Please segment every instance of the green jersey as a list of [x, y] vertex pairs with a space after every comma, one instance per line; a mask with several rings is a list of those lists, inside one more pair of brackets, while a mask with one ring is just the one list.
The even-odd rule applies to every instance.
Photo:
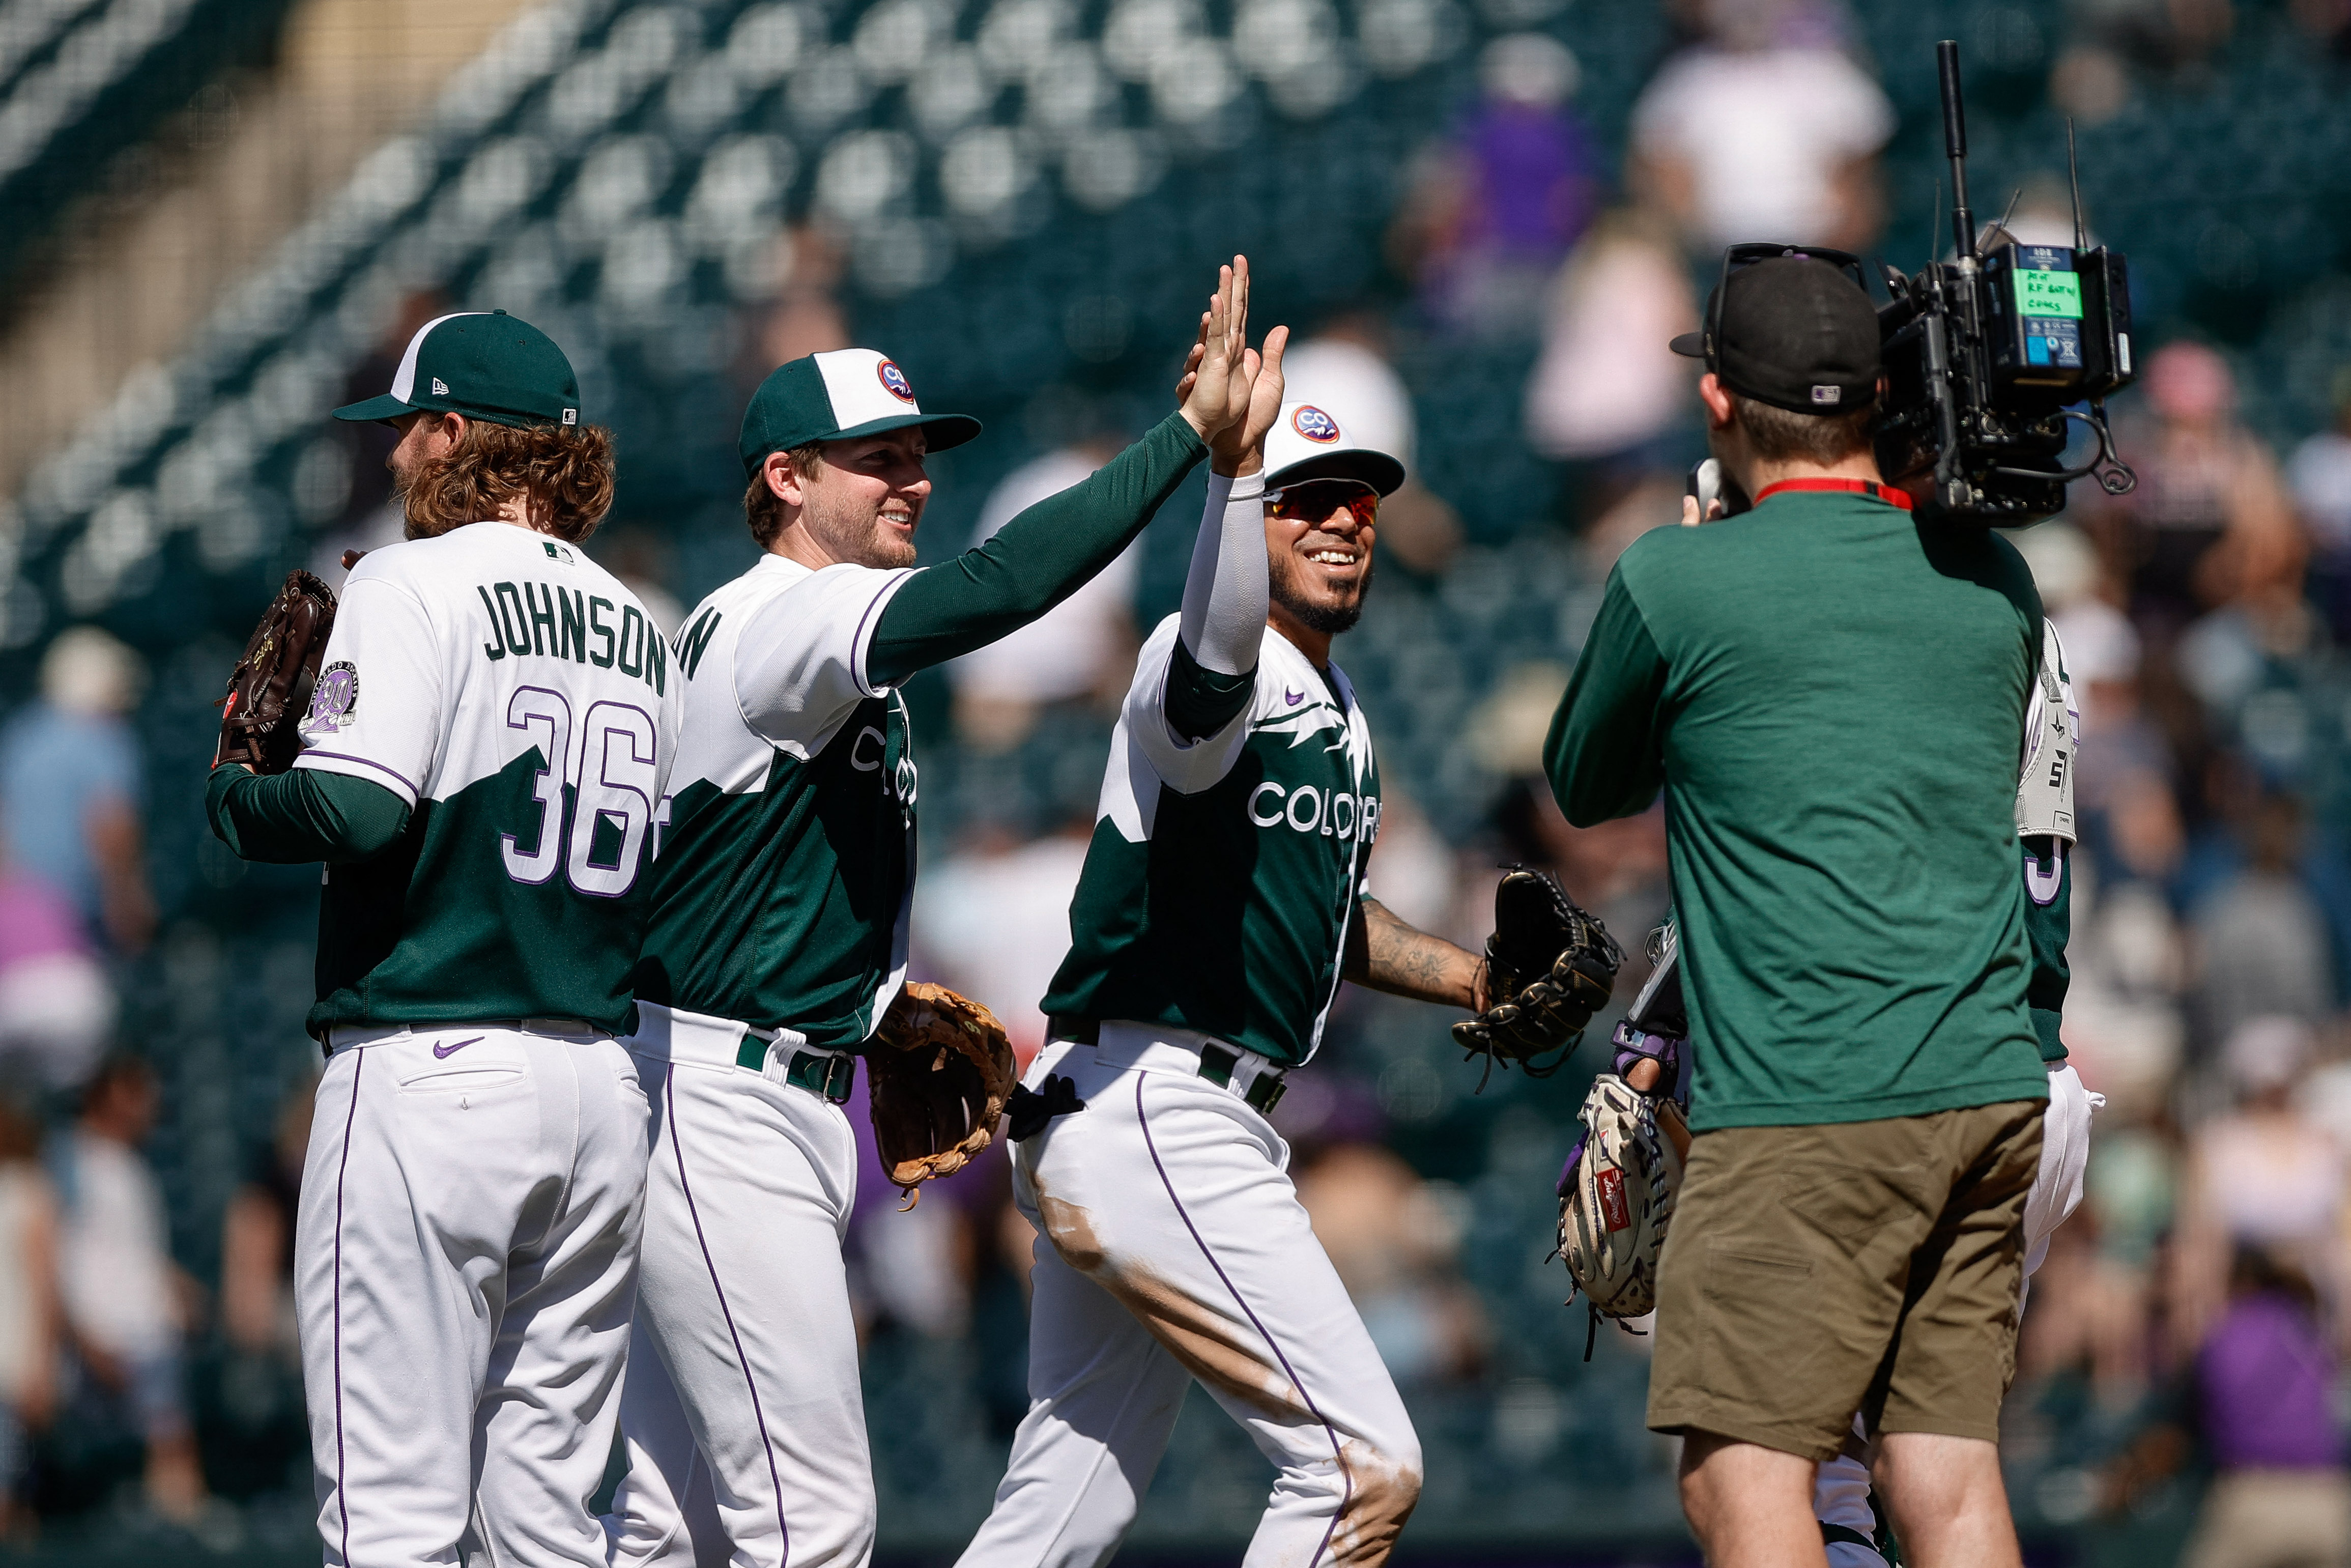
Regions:
[[1347, 929], [1358, 916], [1365, 860], [1377, 832], [1381, 793], [1367, 722], [1344, 675], [1334, 664], [1325, 674], [1276, 631], [1266, 632], [1251, 692], [1235, 716], [1213, 733], [1186, 744], [1167, 718], [1168, 685], [1179, 665], [1178, 617], [1169, 616], [1146, 643], [1113, 740], [1098, 821], [1071, 909], [1072, 946], [1042, 1006], [1053, 1018], [1131, 1020], [1194, 1030], [1259, 1052], [1285, 1066], [1305, 1062], [1318, 1048], [1339, 986]]
[[[313, 1033], [339, 1025], [572, 1017], [617, 1033], [634, 1027], [628, 977], [646, 921], [653, 817], [664, 790], [677, 730], [677, 688], [664, 640], [631, 591], [571, 546], [505, 523], [485, 522], [371, 551], [350, 574], [302, 733], [296, 770], [362, 780], [394, 795], [411, 812], [389, 848], [356, 862], [329, 864], [322, 899]], [[241, 776], [218, 790], [266, 794], [274, 780]]]
[[914, 573], [841, 563], [818, 570], [772, 553], [705, 600], [687, 620], [675, 648], [686, 709], [674, 792], [664, 804], [654, 915], [636, 978], [641, 999], [770, 1029], [789, 1027], [823, 1049], [853, 1048], [869, 1036], [904, 977], [917, 786], [904, 703], [894, 689], [874, 684], [864, 661], [883, 610]]
[[1698, 1046], [1693, 1127], [1821, 1124], [1914, 1114], [2046, 1095], [2045, 1077], [2026, 998], [2031, 963], [2015, 813], [2021, 736], [2042, 650], [2042, 609], [2028, 570], [2009, 543], [1983, 530], [1937, 527], [1864, 494], [1797, 490], [1769, 497], [1750, 513], [1698, 528], [1660, 528], [1637, 538], [1618, 562], [1546, 744], [1546, 764], [1566, 817], [1581, 826], [1646, 809], [1663, 785], [1690, 1030]]

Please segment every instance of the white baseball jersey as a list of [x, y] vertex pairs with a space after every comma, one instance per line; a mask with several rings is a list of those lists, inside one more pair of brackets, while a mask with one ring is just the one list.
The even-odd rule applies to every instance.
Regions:
[[1164, 695], [1178, 639], [1179, 617], [1170, 615], [1147, 641], [1113, 740], [1097, 826], [1071, 913], [1073, 946], [1044, 1004], [1052, 1017], [1126, 1019], [1194, 1030], [1257, 1051], [1285, 1066], [1304, 1062], [1316, 1051], [1340, 983], [1347, 926], [1356, 916], [1366, 858], [1378, 830], [1379, 783], [1367, 721], [1344, 674], [1334, 664], [1325, 674], [1277, 631], [1265, 632], [1250, 703], [1219, 732], [1182, 746], [1164, 716]]
[[649, 911], [653, 816], [664, 795], [677, 732], [677, 693], [664, 642], [632, 593], [575, 547], [519, 527], [485, 522], [370, 552], [350, 573], [302, 733], [298, 767], [359, 777], [392, 791], [413, 809], [410, 825], [391, 850], [360, 864], [330, 867], [322, 904], [315, 1033], [336, 1025], [560, 1017], [622, 1031], [631, 1009], [628, 978]]
[[914, 572], [839, 564], [819, 570], [771, 554], [703, 601], [678, 636], [676, 666], [684, 696], [684, 732], [673, 796], [665, 801], [655, 907], [637, 983], [643, 999], [766, 1028], [792, 1028], [819, 1047], [852, 1048], [867, 1039], [904, 979], [914, 860], [915, 778], [905, 706], [894, 689], [872, 685], [864, 663], [883, 609]]

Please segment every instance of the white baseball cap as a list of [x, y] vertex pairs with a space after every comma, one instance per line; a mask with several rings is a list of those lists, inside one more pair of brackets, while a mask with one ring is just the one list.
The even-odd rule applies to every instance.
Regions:
[[1405, 480], [1405, 465], [1396, 456], [1365, 441], [1352, 440], [1334, 415], [1318, 404], [1285, 403], [1265, 442], [1266, 487], [1271, 490], [1316, 479], [1343, 478], [1363, 481], [1383, 497], [1393, 494]]

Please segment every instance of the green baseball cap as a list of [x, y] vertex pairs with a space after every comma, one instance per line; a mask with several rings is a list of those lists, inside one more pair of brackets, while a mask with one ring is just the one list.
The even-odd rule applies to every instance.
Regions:
[[929, 452], [942, 451], [972, 440], [983, 428], [977, 419], [962, 414], [925, 415], [906, 376], [893, 361], [873, 350], [852, 349], [811, 354], [784, 364], [769, 374], [756, 391], [745, 413], [737, 445], [747, 477], [758, 474], [767, 455], [815, 442], [855, 438], [917, 425], [925, 429]]
[[571, 427], [580, 423], [577, 377], [566, 355], [545, 333], [501, 310], [446, 315], [424, 324], [409, 341], [388, 393], [333, 410], [333, 418], [354, 422], [388, 422], [415, 411], [450, 412], [517, 428], [552, 424]]

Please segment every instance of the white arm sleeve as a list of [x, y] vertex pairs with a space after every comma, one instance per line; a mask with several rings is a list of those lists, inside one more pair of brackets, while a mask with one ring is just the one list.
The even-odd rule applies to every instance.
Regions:
[[1204, 669], [1219, 674], [1238, 675], [1256, 668], [1270, 607], [1270, 573], [1265, 536], [1262, 474], [1236, 478], [1210, 474], [1207, 498], [1188, 572], [1181, 610], [1180, 632], [1185, 647]]

